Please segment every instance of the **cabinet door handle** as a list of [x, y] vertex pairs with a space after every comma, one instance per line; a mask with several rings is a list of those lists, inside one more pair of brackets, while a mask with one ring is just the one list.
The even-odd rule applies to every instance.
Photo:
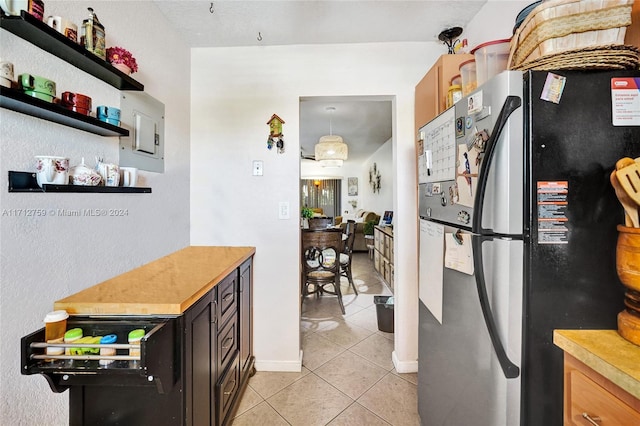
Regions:
[[233, 299], [234, 295], [233, 293], [228, 293], [223, 296], [223, 301], [227, 302]]
[[233, 391], [235, 387], [236, 383], [236, 379], [229, 383], [232, 385], [230, 390], [228, 391], [226, 390], [222, 393], [226, 396], [230, 396]]
[[596, 426], [600, 426], [601, 418], [597, 416], [590, 416], [587, 412], [583, 412], [582, 415], [582, 417], [588, 421], [591, 425]]
[[225, 339], [222, 345], [222, 348], [225, 349], [229, 348], [233, 342], [234, 341], [233, 337], [229, 337]]

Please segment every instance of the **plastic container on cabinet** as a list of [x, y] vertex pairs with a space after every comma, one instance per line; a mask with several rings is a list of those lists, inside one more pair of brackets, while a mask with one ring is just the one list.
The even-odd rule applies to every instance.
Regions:
[[476, 67], [476, 77], [477, 85], [480, 86], [494, 76], [507, 69], [510, 49], [510, 39], [503, 39], [485, 42], [474, 48], [471, 52], [474, 55]]
[[471, 59], [460, 64], [459, 68], [462, 81], [462, 92], [463, 96], [467, 96], [470, 93], [477, 88], [476, 69], [476, 64], [475, 59]]

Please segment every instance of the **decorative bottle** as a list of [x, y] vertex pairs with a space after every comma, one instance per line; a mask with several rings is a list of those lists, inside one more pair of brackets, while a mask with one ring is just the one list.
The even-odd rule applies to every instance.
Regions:
[[89, 12], [89, 18], [84, 20], [81, 29], [81, 43], [86, 49], [102, 59], [106, 60], [106, 48], [105, 31], [104, 26], [100, 23], [98, 18], [92, 8], [88, 8]]

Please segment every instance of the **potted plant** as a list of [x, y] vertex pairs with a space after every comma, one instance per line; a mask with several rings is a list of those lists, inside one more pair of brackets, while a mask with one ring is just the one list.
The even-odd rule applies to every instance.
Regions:
[[304, 206], [301, 210], [301, 225], [304, 229], [308, 228], [308, 219], [313, 217], [313, 211], [309, 208]]
[[109, 47], [106, 51], [107, 61], [113, 65], [116, 68], [128, 75], [138, 70], [138, 66], [136, 60], [131, 53], [127, 50], [121, 47]]
[[363, 234], [366, 235], [373, 235], [374, 233], [374, 227], [376, 223], [375, 221], [369, 221], [365, 223], [363, 229]]

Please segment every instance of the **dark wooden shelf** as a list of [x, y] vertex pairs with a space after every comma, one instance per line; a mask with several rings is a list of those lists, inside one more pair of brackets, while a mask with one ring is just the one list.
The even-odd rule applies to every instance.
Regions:
[[129, 130], [101, 121], [96, 118], [78, 113], [67, 109], [57, 104], [50, 103], [28, 95], [18, 90], [10, 89], [4, 87], [0, 87], [0, 107], [8, 109], [53, 122], [102, 136], [129, 136]]
[[79, 69], [95, 77], [120, 90], [128, 90], [143, 91], [144, 87], [142, 84], [120, 71], [104, 60], [88, 51], [82, 46], [74, 42], [25, 11], [21, 11], [21, 16], [2, 16], [0, 20], [0, 27], [29, 42], [55, 56], [73, 65]]
[[35, 173], [30, 172], [12, 171], [8, 171], [9, 181], [9, 187], [8, 192], [45, 192], [68, 193], [151, 193], [152, 189], [148, 187], [117, 187], [95, 186], [59, 185], [44, 184], [42, 188], [37, 184]]

